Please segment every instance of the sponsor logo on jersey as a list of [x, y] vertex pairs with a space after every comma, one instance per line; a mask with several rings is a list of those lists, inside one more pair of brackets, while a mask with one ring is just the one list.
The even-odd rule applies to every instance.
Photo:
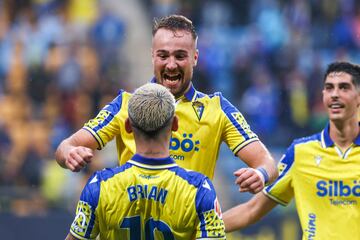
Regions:
[[307, 237], [306, 239], [310, 240], [315, 239], [316, 235], [316, 214], [312, 213], [309, 213], [308, 216], [308, 223], [307, 227], [304, 231]]
[[356, 198], [360, 196], [360, 181], [358, 181], [354, 180], [352, 184], [348, 184], [341, 180], [332, 180], [324, 181], [326, 180], [321, 180], [317, 182], [316, 186], [317, 190], [316, 194], [320, 197], [329, 197], [330, 204], [338, 206], [339, 205], [357, 205], [358, 203]]
[[174, 152], [172, 152], [170, 156], [175, 160], [185, 160], [185, 159], [184, 155], [178, 153], [181, 151], [185, 153], [188, 153], [193, 151], [197, 152], [201, 149], [199, 149], [200, 141], [198, 140], [193, 139], [193, 134], [191, 133], [183, 133], [183, 134], [181, 139], [174, 137], [171, 138], [170, 145], [170, 150], [173, 151], [177, 151], [175, 155]]

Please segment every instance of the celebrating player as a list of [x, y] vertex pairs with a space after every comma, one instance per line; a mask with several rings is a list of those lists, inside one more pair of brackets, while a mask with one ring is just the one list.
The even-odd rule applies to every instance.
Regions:
[[[176, 114], [179, 118], [179, 130], [172, 135], [170, 146], [170, 156], [182, 167], [201, 172], [212, 180], [221, 143], [225, 142], [235, 155], [245, 162], [250, 167], [241, 169], [241, 175], [239, 181], [241, 191], [258, 192], [264, 187], [265, 183], [273, 181], [277, 176], [275, 162], [264, 145], [260, 142], [256, 134], [252, 131], [240, 112], [219, 93], [207, 95], [196, 90], [192, 84], [193, 70], [197, 63], [199, 54], [197, 48], [197, 34], [191, 21], [183, 16], [171, 15], [153, 23], [152, 60], [155, 76], [151, 81], [162, 85], [169, 89], [176, 99]], [[78, 171], [91, 161], [94, 149], [101, 149], [116, 136], [118, 156], [121, 165], [126, 162], [135, 153], [135, 145], [132, 134], [126, 132], [124, 122], [128, 115], [127, 110], [128, 99], [132, 95], [122, 90], [118, 96], [101, 110], [95, 118], [86, 123], [84, 127], [61, 143], [56, 152], [56, 159], [60, 165], [73, 171]]]
[[287, 150], [279, 163], [280, 176], [270, 185], [265, 188], [263, 193], [259, 193], [246, 203], [238, 205], [224, 213], [224, 220], [227, 232], [245, 227], [257, 221], [278, 204], [287, 205], [294, 197], [303, 232], [303, 239], [338, 239], [360, 239], [360, 180], [360, 142], [359, 125], [357, 114], [360, 101], [360, 66], [345, 62], [336, 62], [329, 65], [324, 77], [323, 102], [329, 116], [329, 123], [323, 131], [315, 135], [295, 140]]
[[172, 130], [176, 131], [178, 127], [178, 120], [175, 114], [175, 100], [172, 94], [164, 87], [158, 84], [148, 83], [135, 91], [128, 103], [128, 112], [129, 116], [125, 121], [126, 131], [134, 133], [136, 149], [136, 154], [122, 166], [97, 172], [90, 178], [81, 195], [76, 212], [76, 216], [71, 226], [67, 239], [95, 239], [99, 234], [101, 239], [161, 239], [225, 239], [224, 225], [221, 216], [221, 212], [212, 183], [206, 176], [193, 171], [189, 172], [178, 166], [169, 154], [169, 144]]

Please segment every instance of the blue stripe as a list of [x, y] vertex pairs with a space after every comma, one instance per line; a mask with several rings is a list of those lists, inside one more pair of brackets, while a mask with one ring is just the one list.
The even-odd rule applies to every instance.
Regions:
[[192, 101], [196, 92], [195, 88], [194, 88], [192, 83], [190, 83], [191, 85], [189, 89], [184, 95], [187, 100]]
[[245, 139], [246, 140], [251, 139], [241, 126], [232, 115], [231, 113], [239, 113], [241, 114], [237, 108], [235, 107], [224, 97], [222, 95], [220, 92], [216, 92], [218, 93], [214, 93], [214, 96], [219, 96], [220, 100], [221, 108], [225, 114], [234, 126]]
[[142, 156], [138, 154], [135, 154], [131, 159], [137, 162], [148, 165], [160, 166], [163, 165], [174, 164], [175, 162], [171, 157], [161, 158], [147, 158]]
[[330, 127], [329, 122], [323, 131], [324, 133], [324, 142], [326, 147], [329, 147], [334, 145], [334, 143], [330, 137], [329, 129]]
[[106, 117], [103, 122], [94, 128], [92, 129], [96, 132], [111, 122], [115, 115], [120, 111], [122, 104], [122, 96], [124, 92], [125, 91], [121, 90], [119, 91], [119, 95], [111, 102], [103, 108], [100, 112], [104, 110], [111, 113]]
[[200, 228], [201, 232], [201, 236], [202, 238], [207, 237], [207, 232], [205, 227], [206, 225], [205, 220], [203, 214], [199, 214], [198, 217], [199, 215], [199, 219], [201, 223]]
[[99, 181], [89, 184], [92, 179], [99, 176], [98, 175], [96, 171], [89, 179], [81, 194], [80, 199], [82, 201], [89, 203], [92, 209], [92, 212], [88, 227], [86, 232], [85, 235], [86, 238], [89, 238], [92, 230], [93, 230], [95, 220], [95, 216], [94, 212], [97, 207], [99, 199], [100, 191], [100, 181]]

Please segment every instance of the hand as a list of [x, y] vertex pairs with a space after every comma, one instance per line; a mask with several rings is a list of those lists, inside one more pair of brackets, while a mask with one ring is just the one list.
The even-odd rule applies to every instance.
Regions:
[[264, 176], [257, 170], [252, 168], [242, 168], [234, 172], [234, 174], [236, 177], [235, 183], [239, 186], [239, 191], [242, 192], [249, 192], [254, 194], [259, 192], [264, 188], [265, 184]]
[[72, 147], [66, 155], [65, 158], [65, 164], [67, 168], [74, 172], [78, 172], [83, 168], [89, 163], [91, 162], [93, 155], [93, 150], [89, 148], [80, 146], [76, 146], [78, 147]]

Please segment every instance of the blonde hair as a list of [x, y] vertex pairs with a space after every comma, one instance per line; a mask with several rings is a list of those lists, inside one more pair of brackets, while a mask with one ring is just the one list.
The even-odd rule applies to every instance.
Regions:
[[175, 110], [175, 101], [174, 97], [167, 88], [161, 85], [154, 83], [148, 83], [135, 90], [134, 94], [132, 96], [129, 101], [128, 106], [128, 113], [130, 121], [132, 126], [146, 133], [154, 133], [162, 129], [167, 126], [171, 119], [173, 118]]

